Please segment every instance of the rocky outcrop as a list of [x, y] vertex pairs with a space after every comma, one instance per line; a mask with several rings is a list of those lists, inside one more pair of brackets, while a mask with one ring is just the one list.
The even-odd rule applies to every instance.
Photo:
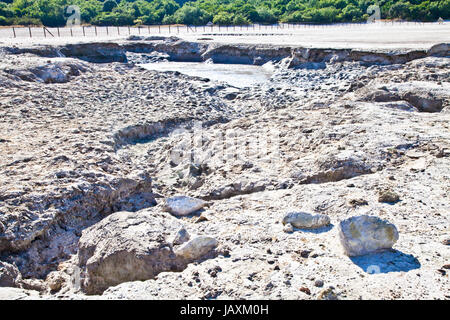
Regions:
[[[35, 221], [30, 228], [23, 229], [19, 232], [14, 233], [10, 232], [19, 226], [20, 221], [12, 220], [5, 224], [0, 236], [0, 252], [5, 250], [18, 251], [28, 248], [35, 239], [49, 232], [54, 224], [63, 223], [81, 229], [102, 216], [122, 209], [132, 211], [155, 205], [155, 201], [151, 187], [151, 179], [147, 172], [133, 172], [127, 177], [118, 178], [110, 176], [106, 181], [93, 184], [83, 182], [63, 191], [59, 194], [47, 195], [39, 200], [41, 208], [48, 208], [44, 217], [30, 216]], [[4, 202], [10, 198], [14, 199], [14, 194], [3, 193], [1, 197]]]
[[450, 104], [450, 85], [444, 82], [440, 84], [429, 82], [425, 82], [411, 81], [413, 82], [395, 83], [375, 83], [363, 88], [355, 93], [359, 101], [387, 102], [400, 101], [407, 101], [419, 111], [422, 112], [439, 112]]
[[78, 263], [83, 271], [81, 283], [82, 290], [89, 294], [101, 293], [109, 287], [123, 282], [152, 279], [162, 271], [181, 271], [191, 262], [202, 258], [213, 250], [217, 245], [217, 241], [213, 238], [201, 236], [195, 237], [182, 245], [178, 248], [174, 248], [170, 240], [180, 227], [181, 223], [168, 214], [159, 212], [155, 210], [144, 210], [136, 213], [126, 212], [117, 212], [104, 219], [100, 222], [83, 231], [79, 242]]
[[21, 276], [20, 272], [15, 265], [0, 261], [0, 287], [18, 287], [20, 286]]
[[48, 60], [46, 64], [42, 64], [42, 61], [34, 61], [31, 59], [27, 63], [16, 66], [13, 68], [5, 68], [4, 71], [8, 74], [26, 81], [30, 81], [48, 83], [64, 83], [69, 81], [80, 74], [80, 73], [88, 71], [90, 68], [85, 64], [73, 59], [52, 58], [54, 59]]
[[345, 254], [349, 256], [358, 256], [377, 252], [391, 248], [395, 244], [399, 237], [397, 229], [393, 224], [374, 216], [361, 215], [349, 218], [340, 222], [339, 227], [339, 235], [341, 243], [344, 249]]
[[112, 62], [127, 62], [126, 52], [141, 53], [149, 54], [156, 51], [167, 54], [171, 61], [199, 62], [210, 60], [216, 63], [228, 63], [262, 65], [269, 61], [280, 61], [287, 58], [289, 67], [295, 67], [306, 62], [331, 62], [358, 61], [369, 65], [374, 64], [398, 64], [430, 56], [449, 56], [449, 46], [445, 43], [434, 46], [427, 51], [423, 50], [398, 51], [394, 50], [365, 51], [346, 49], [324, 49], [269, 45], [231, 44], [224, 44], [193, 42], [171, 37], [163, 38], [159, 37], [146, 39], [141, 37], [137, 39], [134, 38], [128, 41], [84, 43], [66, 45], [58, 47], [45, 46], [24, 48], [5, 48], [8, 52], [16, 54], [29, 53], [47, 57], [55, 57], [62, 56], [78, 58], [86, 61], [99, 63]]
[[163, 271], [181, 271], [184, 266], [181, 260], [177, 260], [171, 245], [167, 238], [179, 228], [180, 224], [168, 215], [153, 211], [135, 213], [125, 212], [117, 212], [91, 227], [83, 231], [79, 244], [78, 258], [80, 266], [84, 272], [82, 282], [82, 289], [89, 294], [100, 293], [109, 287], [123, 282], [150, 279]]

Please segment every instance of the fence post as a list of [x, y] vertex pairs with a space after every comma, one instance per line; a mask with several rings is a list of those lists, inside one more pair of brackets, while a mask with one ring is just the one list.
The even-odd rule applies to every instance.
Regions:
[[142, 27], [138, 26], [138, 33], [140, 36], [140, 28]]
[[73, 38], [73, 32], [72, 28], [70, 28], [71, 35]]
[[15, 28], [13, 27], [12, 26], [14, 37], [15, 39], [16, 37]]
[[177, 33], [179, 33], [179, 26], [177, 24]]
[[28, 27], [29, 31], [30, 38], [32, 38], [32, 36], [31, 27]]
[[46, 34], [45, 27], [43, 27], [44, 36], [46, 39]]
[[60, 37], [60, 30], [58, 26], [57, 29], [58, 37]]
[[130, 36], [130, 26], [128, 26], [128, 32]]
[[107, 27], [106, 25], [106, 30], [108, 36], [109, 34], [108, 25]]
[[95, 30], [95, 34], [97, 37], [97, 28], [98, 27], [94, 26]]
[[46, 33], [48, 33], [53, 37], [55, 36], [44, 26], [43, 28], [45, 37], [46, 37]]
[[159, 33], [161, 33], [161, 27], [162, 26], [158, 25]]
[[85, 31], [85, 26], [81, 27], [83, 28], [83, 36], [86, 36]]
[[150, 26], [148, 26], [148, 32], [150, 35]]
[[171, 32], [171, 28], [169, 24], [169, 35]]
[[120, 35], [119, 26], [117, 26], [117, 30], [119, 36]]

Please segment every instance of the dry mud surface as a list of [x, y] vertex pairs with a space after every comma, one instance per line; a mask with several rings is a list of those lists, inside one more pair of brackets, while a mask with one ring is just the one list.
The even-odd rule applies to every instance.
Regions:
[[[132, 37], [128, 40], [52, 45], [22, 44], [0, 47], [0, 299], [449, 299], [450, 232], [449, 227], [450, 199], [450, 64], [448, 43], [424, 49], [385, 50], [311, 49], [290, 46], [210, 44], [167, 38]], [[261, 65], [274, 71], [269, 81], [245, 89], [174, 72], [148, 71], [138, 64], [162, 60], [224, 62]], [[344, 254], [337, 228], [342, 219], [365, 214], [378, 217], [395, 225], [400, 236], [392, 249], [353, 258]], [[296, 211], [328, 215], [331, 223], [318, 229], [286, 229], [281, 222], [286, 213]], [[184, 215], [167, 208], [167, 199], [178, 194], [199, 199], [186, 201], [202, 209]]]

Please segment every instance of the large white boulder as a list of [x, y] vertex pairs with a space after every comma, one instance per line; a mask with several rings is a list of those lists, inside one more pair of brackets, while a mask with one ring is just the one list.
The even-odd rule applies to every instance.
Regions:
[[340, 222], [339, 227], [339, 234], [341, 243], [344, 249], [345, 254], [349, 256], [356, 256], [368, 254], [392, 248], [399, 237], [397, 229], [393, 224], [374, 216], [363, 215], [349, 218]]
[[117, 212], [107, 217], [98, 223], [83, 231], [79, 241], [78, 264], [82, 269], [81, 282], [81, 289], [88, 294], [99, 294], [109, 287], [123, 282], [153, 279], [159, 272], [176, 271], [182, 271], [188, 264], [209, 254], [217, 246], [217, 241], [209, 237], [197, 237], [185, 243], [177, 249], [172, 242], [174, 237], [182, 227], [181, 222], [167, 213], [157, 211], [154, 207], [136, 212]]

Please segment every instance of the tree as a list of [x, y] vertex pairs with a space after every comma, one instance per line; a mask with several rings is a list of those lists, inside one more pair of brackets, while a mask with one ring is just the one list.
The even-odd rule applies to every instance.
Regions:
[[246, 25], [251, 24], [251, 21], [241, 14], [236, 14], [233, 19], [233, 24], [236, 25]]
[[406, 19], [408, 16], [409, 18], [409, 8], [411, 5], [410, 3], [406, 3], [401, 1], [400, 2], [394, 3], [389, 10], [389, 16], [392, 18], [399, 18]]
[[359, 8], [352, 4], [350, 4], [343, 9], [341, 13], [338, 17], [340, 21], [349, 22], [354, 21], [352, 22], [356, 22], [362, 20], [363, 13]]
[[191, 25], [200, 25], [205, 24], [212, 19], [212, 15], [207, 13], [206, 11], [197, 7], [189, 5], [185, 5], [175, 12], [174, 16], [176, 24], [177, 23]]
[[277, 19], [275, 15], [271, 10], [266, 7], [262, 7], [257, 9], [258, 16], [256, 22], [272, 24], [277, 22]]
[[212, 22], [215, 24], [222, 25], [231, 25], [233, 22], [232, 15], [226, 12], [224, 12], [222, 11], [215, 15]]
[[107, 0], [103, 3], [103, 7], [102, 11], [105, 12], [110, 12], [115, 8], [118, 6], [116, 2], [117, 1], [111, 0]]

